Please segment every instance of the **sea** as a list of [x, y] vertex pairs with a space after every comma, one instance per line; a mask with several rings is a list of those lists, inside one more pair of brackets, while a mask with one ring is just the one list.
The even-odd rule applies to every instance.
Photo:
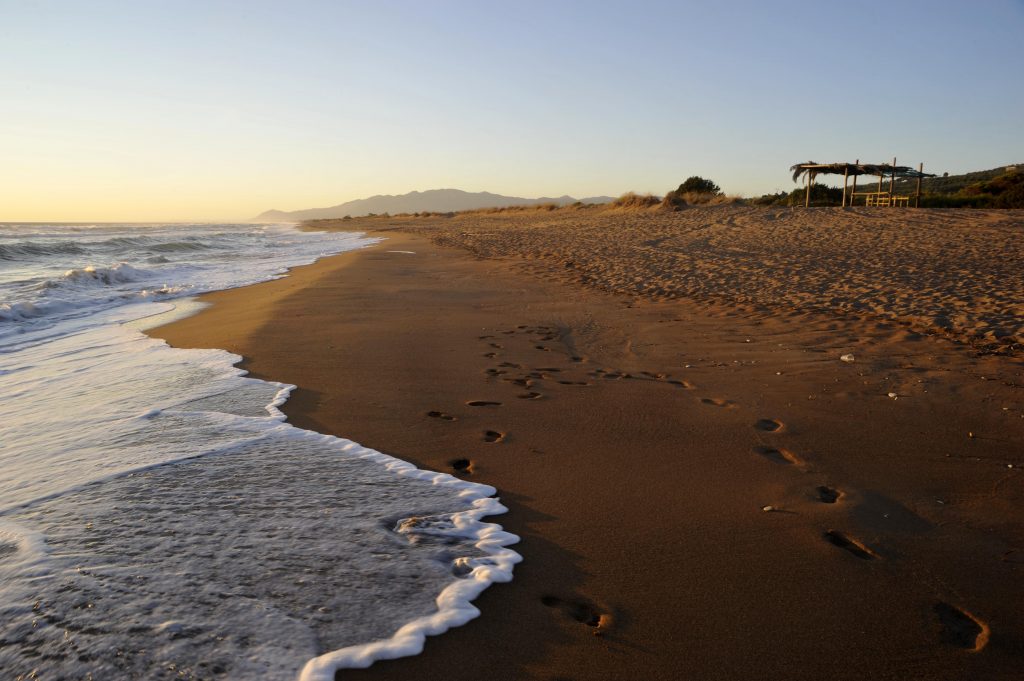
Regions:
[[242, 358], [220, 349], [176, 349], [143, 331], [203, 308], [195, 295], [285, 277], [289, 268], [376, 242], [362, 234], [301, 231], [292, 224], [0, 224], [0, 679], [238, 679], [330, 681], [337, 669], [367, 666], [376, 660], [420, 653], [426, 635], [439, 634], [480, 614], [471, 602], [490, 583], [510, 580], [520, 556], [509, 547], [518, 539], [484, 518], [505, 512], [492, 487], [422, 469], [351, 441], [290, 426], [280, 409], [294, 386], [251, 378], [234, 365]]

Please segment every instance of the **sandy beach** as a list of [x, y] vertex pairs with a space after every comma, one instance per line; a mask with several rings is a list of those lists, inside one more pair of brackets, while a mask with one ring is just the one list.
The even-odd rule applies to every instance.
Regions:
[[296, 426], [345, 437], [423, 467], [494, 485], [510, 513], [492, 519], [523, 538], [515, 549], [524, 556], [511, 583], [493, 586], [476, 601], [483, 616], [430, 641], [422, 655], [340, 673], [342, 679], [573, 679], [1018, 679], [1024, 658], [1024, 211], [752, 208], [728, 205], [679, 211], [541, 210], [321, 222], [312, 227], [361, 232], [385, 238], [377, 245], [296, 269], [285, 279], [203, 296], [213, 307], [150, 333], [180, 347], [222, 348], [240, 354], [252, 375], [299, 386], [282, 410]]

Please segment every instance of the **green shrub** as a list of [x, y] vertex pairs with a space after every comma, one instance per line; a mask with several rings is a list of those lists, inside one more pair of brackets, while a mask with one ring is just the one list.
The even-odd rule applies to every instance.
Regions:
[[698, 176], [691, 176], [675, 189], [667, 193], [663, 201], [663, 205], [670, 208], [677, 209], [690, 204], [704, 204], [711, 203], [722, 194], [720, 187], [712, 181]]
[[712, 181], [698, 176], [691, 176], [678, 187], [675, 192], [680, 195], [688, 193], [717, 195], [722, 193], [720, 187]]
[[[757, 205], [792, 206], [804, 206], [806, 199], [806, 187], [801, 187], [788, 192], [781, 192], [774, 194], [768, 194], [752, 199], [752, 203]], [[842, 188], [836, 188], [815, 182], [811, 187], [810, 206], [841, 206], [843, 193]]]
[[773, 194], [767, 194], [750, 199], [750, 202], [754, 205], [768, 206], [779, 205], [789, 205], [788, 200], [791, 194], [783, 191]]

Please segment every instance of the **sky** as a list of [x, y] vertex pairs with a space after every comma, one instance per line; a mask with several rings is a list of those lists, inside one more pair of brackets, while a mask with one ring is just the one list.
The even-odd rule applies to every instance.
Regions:
[[367, 196], [450, 187], [528, 197], [618, 195], [626, 191], [664, 193], [692, 175], [708, 176], [730, 194], [753, 195], [794, 188], [788, 167], [803, 160], [922, 163], [927, 171], [957, 173], [1024, 161], [1024, 0], [844, 2], [689, 1], [661, 2], [457, 1], [291, 2], [0, 0], [0, 221], [240, 220], [270, 209], [291, 210], [328, 206]]

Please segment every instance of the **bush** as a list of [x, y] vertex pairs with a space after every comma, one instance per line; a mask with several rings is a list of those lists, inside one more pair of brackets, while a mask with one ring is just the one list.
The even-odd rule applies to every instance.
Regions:
[[1017, 182], [1015, 186], [1010, 188], [996, 196], [993, 200], [993, 207], [1002, 208], [1024, 208], [1024, 174], [1020, 174], [1021, 181]]
[[677, 208], [691, 204], [702, 204], [711, 203], [722, 194], [720, 187], [712, 181], [698, 176], [691, 176], [681, 184], [678, 188], [667, 193], [664, 202], [665, 207]]
[[780, 192], [773, 194], [766, 194], [749, 200], [753, 205], [769, 206], [773, 206], [789, 205], [788, 200], [791, 194], [780, 190]]
[[700, 194], [708, 194], [717, 195], [722, 193], [720, 187], [712, 181], [698, 176], [691, 176], [674, 191], [679, 194], [691, 193]]
[[[793, 206], [804, 206], [806, 198], [806, 187], [800, 187], [788, 193], [782, 192], [775, 194], [768, 194], [750, 200], [756, 205]], [[832, 187], [816, 182], [811, 187], [810, 206], [841, 206], [843, 193], [841, 188]]]

